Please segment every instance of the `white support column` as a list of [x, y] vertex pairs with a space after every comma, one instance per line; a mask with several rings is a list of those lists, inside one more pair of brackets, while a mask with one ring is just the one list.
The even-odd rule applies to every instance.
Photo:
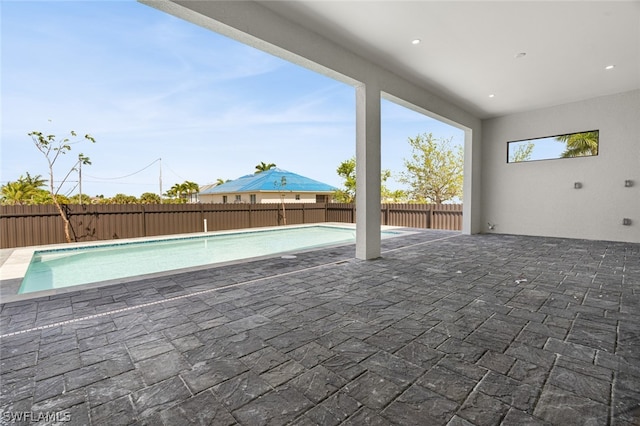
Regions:
[[480, 156], [481, 136], [481, 129], [480, 126], [473, 131], [469, 129], [465, 130], [464, 157], [464, 176], [463, 199], [463, 215], [462, 234], [470, 234], [481, 233], [484, 228], [481, 220], [482, 212], [480, 206], [481, 166]]
[[379, 88], [367, 84], [356, 86], [356, 258], [366, 260], [380, 257], [381, 251], [380, 245], [381, 239], [380, 233], [381, 219], [380, 201], [381, 151], [381, 96]]

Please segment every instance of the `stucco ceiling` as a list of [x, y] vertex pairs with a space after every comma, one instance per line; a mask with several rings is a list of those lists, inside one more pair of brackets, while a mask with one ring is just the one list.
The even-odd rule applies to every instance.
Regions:
[[[318, 34], [379, 65], [450, 100], [480, 117], [485, 118], [591, 98], [640, 88], [640, 1], [306, 1], [260, 1], [262, 5]], [[616, 65], [612, 70], [604, 69], [609, 65]], [[420, 39], [420, 44], [411, 44], [416, 39]]]

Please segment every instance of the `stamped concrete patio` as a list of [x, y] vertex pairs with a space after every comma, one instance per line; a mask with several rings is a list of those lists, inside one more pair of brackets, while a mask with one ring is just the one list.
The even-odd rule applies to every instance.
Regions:
[[375, 261], [354, 261], [352, 246], [302, 253], [295, 259], [276, 258], [3, 305], [1, 309], [1, 424], [32, 424], [31, 419], [68, 420], [67, 424], [339, 425], [640, 425], [640, 244], [514, 236], [484, 235], [469, 236], [447, 231], [423, 231], [410, 237], [383, 240], [383, 258]]

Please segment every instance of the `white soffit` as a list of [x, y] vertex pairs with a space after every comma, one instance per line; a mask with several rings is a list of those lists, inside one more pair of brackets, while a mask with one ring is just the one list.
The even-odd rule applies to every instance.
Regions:
[[[437, 94], [447, 98], [481, 118], [486, 118], [596, 97], [640, 88], [640, 1], [316, 1], [260, 1], [259, 3], [280, 15]], [[609, 65], [616, 65], [612, 70], [604, 69]]]

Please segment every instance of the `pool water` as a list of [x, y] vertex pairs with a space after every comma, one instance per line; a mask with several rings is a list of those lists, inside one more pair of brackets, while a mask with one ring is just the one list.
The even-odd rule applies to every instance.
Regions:
[[313, 226], [285, 229], [237, 232], [233, 233], [175, 239], [113, 244], [98, 246], [41, 251], [35, 252], [19, 290], [20, 294], [130, 277], [147, 274], [205, 265], [311, 248], [355, 242], [355, 229], [326, 226]]

